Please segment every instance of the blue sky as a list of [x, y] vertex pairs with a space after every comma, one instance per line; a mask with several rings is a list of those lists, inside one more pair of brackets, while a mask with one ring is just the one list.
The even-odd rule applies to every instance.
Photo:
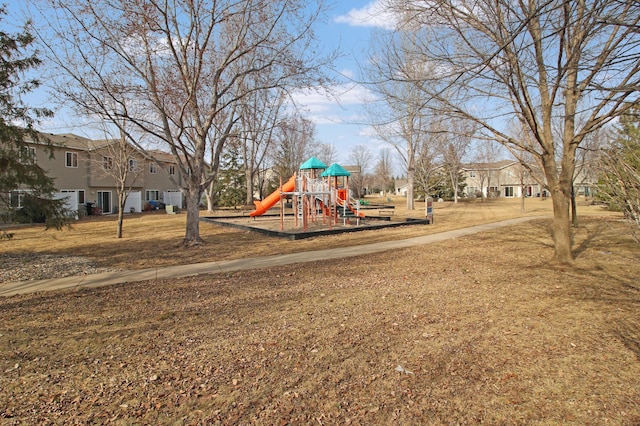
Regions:
[[[316, 124], [317, 139], [321, 142], [334, 145], [338, 153], [337, 161], [346, 165], [351, 149], [357, 145], [368, 145], [376, 157], [385, 144], [370, 137], [362, 105], [373, 98], [364, 86], [355, 83], [359, 75], [358, 64], [365, 60], [371, 34], [374, 28], [386, 28], [392, 20], [379, 6], [378, 0], [335, 1], [335, 6], [330, 12], [326, 23], [319, 25], [317, 29], [318, 36], [327, 50], [340, 49], [342, 55], [335, 65], [334, 74], [339, 83], [333, 88], [337, 99], [317, 93], [305, 93], [298, 97], [298, 102], [304, 106], [304, 115]], [[53, 119], [42, 124], [40, 130], [53, 133], [74, 133], [86, 136], [90, 136], [86, 129], [76, 126], [79, 118], [60, 112]], [[25, 0], [5, 0], [9, 15], [4, 25], [15, 23], [19, 27], [24, 21]], [[30, 106], [48, 106], [45, 89], [25, 98]]]
[[381, 148], [390, 146], [372, 137], [362, 104], [373, 101], [373, 95], [363, 86], [357, 83], [360, 75], [359, 65], [366, 61], [366, 54], [370, 46], [370, 39], [372, 31], [377, 28], [387, 28], [392, 21], [391, 17], [385, 14], [377, 1], [361, 0], [339, 1], [332, 10], [329, 22], [319, 27], [318, 35], [327, 48], [339, 48], [342, 54], [335, 67], [335, 72], [340, 83], [334, 89], [337, 99], [317, 94], [307, 94], [300, 98], [300, 103], [306, 104], [307, 109], [306, 116], [316, 124], [317, 135], [320, 142], [334, 145], [338, 153], [338, 162], [348, 164], [349, 151], [356, 145], [367, 145], [376, 157]]

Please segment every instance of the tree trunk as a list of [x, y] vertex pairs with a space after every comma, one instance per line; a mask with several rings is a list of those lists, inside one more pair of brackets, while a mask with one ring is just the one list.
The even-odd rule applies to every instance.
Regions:
[[245, 205], [251, 205], [253, 201], [254, 197], [254, 174], [250, 166], [245, 166], [245, 178], [246, 192], [246, 196]]
[[210, 192], [206, 192], [205, 195], [206, 200], [207, 204], [207, 211], [211, 213], [215, 212], [214, 211], [214, 208], [213, 197], [212, 197]]
[[214, 211], [214, 199], [213, 201], [214, 181], [213, 183], [212, 181], [207, 190], [204, 191], [205, 196], [207, 205], [207, 211], [211, 213]]
[[551, 195], [552, 199], [554, 216], [553, 223], [553, 234], [555, 253], [553, 259], [554, 263], [565, 264], [573, 264], [573, 258], [571, 249], [572, 241], [569, 213], [569, 198], [559, 185], [551, 189]]
[[203, 241], [199, 235], [199, 204], [201, 193], [198, 186], [198, 188], [190, 188], [186, 196], [186, 204], [187, 216], [184, 243], [185, 246], [192, 246], [201, 244]]
[[412, 169], [408, 171], [407, 178], [407, 193], [406, 208], [410, 211], [415, 209], [414, 200], [414, 186], [415, 176], [414, 178], [415, 171]]
[[124, 209], [126, 201], [126, 198], [124, 193], [122, 192], [118, 192], [118, 212], [117, 225], [116, 238], [122, 238], [123, 221]]
[[[458, 188], [458, 179], [452, 175], [451, 178], [451, 182], [453, 190], [453, 193], [454, 203], [457, 203], [458, 201], [458, 196], [457, 192]], [[457, 173], [456, 171], [456, 175], [457, 177]]]
[[520, 193], [521, 199], [521, 212], [524, 213], [525, 211], [525, 187], [522, 183], [520, 188], [521, 190], [521, 195]]
[[571, 192], [571, 218], [572, 226], [574, 227], [578, 227], [577, 207], [576, 204], [575, 190], [573, 185], [572, 183]]

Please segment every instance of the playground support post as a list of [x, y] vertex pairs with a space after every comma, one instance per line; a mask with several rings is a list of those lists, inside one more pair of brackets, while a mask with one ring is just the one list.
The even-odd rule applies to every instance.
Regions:
[[[284, 229], [284, 217], [285, 213], [284, 208], [284, 201], [283, 197], [282, 190], [280, 192], [280, 230], [283, 231]], [[280, 177], [280, 188], [282, 188], [282, 177]]]

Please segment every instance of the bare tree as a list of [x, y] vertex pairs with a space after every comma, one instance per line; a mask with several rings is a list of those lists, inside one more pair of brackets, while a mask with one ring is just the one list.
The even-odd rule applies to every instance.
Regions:
[[[224, 144], [232, 134], [239, 119], [237, 107], [248, 94], [277, 87], [312, 86], [323, 82], [320, 72], [327, 61], [316, 49], [317, 44], [312, 27], [324, 7], [323, 2], [292, 0], [175, 0], [143, 0], [139, 1], [119, 0], [49, 0], [50, 9], [42, 10], [42, 19], [47, 25], [40, 34], [52, 62], [56, 64], [57, 90], [67, 99], [85, 98], [98, 116], [113, 123], [126, 122], [142, 133], [150, 135], [164, 148], [170, 150], [184, 178], [182, 190], [186, 200], [187, 216], [184, 241], [186, 245], [200, 244], [198, 209], [202, 193], [216, 177]], [[269, 75], [267, 80], [254, 79], [248, 91], [243, 83], [253, 75]]]
[[600, 172], [599, 191], [598, 196], [605, 201], [612, 207], [620, 209], [631, 226], [630, 231], [636, 242], [640, 243], [640, 107], [634, 106], [631, 111], [622, 116], [608, 145], [602, 148], [598, 166]]
[[606, 144], [606, 140], [610, 133], [609, 128], [602, 128], [593, 132], [586, 136], [583, 142], [576, 151], [576, 165], [572, 181], [571, 204], [571, 220], [574, 227], [579, 226], [577, 213], [576, 190], [576, 186], [585, 186], [585, 196], [593, 183], [593, 179], [597, 174], [598, 155], [600, 151]]
[[416, 164], [417, 158], [428, 138], [429, 121], [425, 106], [428, 102], [423, 91], [412, 81], [398, 79], [396, 65], [401, 62], [405, 71], [418, 75], [422, 75], [426, 67], [425, 63], [408, 48], [413, 45], [416, 34], [409, 28], [393, 34], [381, 33], [379, 39], [375, 39], [369, 59], [369, 68], [364, 70], [371, 91], [377, 95], [382, 105], [374, 105], [369, 112], [369, 117], [379, 137], [396, 149], [407, 175], [407, 210], [414, 210], [414, 193]]
[[295, 116], [282, 120], [273, 136], [275, 140], [275, 149], [272, 150], [272, 159], [274, 166], [274, 170], [280, 178], [287, 179], [298, 171], [300, 165], [313, 155], [317, 143], [315, 137], [315, 126], [312, 122], [296, 114]]
[[523, 214], [525, 211], [525, 186], [528, 179], [530, 175], [529, 174], [528, 167], [522, 162], [520, 162], [515, 165], [515, 175], [517, 179], [519, 187], [520, 205], [520, 210]]
[[[422, 145], [416, 163], [415, 183], [418, 189], [424, 192], [424, 196], [429, 196], [434, 188], [442, 183], [437, 177], [438, 175], [437, 170], [442, 166], [441, 157], [438, 153], [438, 147], [433, 143], [427, 143]], [[429, 138], [433, 140], [433, 135]]]
[[[105, 178], [111, 181], [114, 185], [116, 189], [117, 201], [117, 215], [116, 238], [122, 238], [123, 228], [124, 210], [128, 195], [136, 184], [141, 175], [143, 175], [145, 166], [145, 159], [138, 149], [133, 146], [128, 140], [126, 135], [122, 131], [119, 137], [105, 140], [101, 145], [92, 150], [92, 170], [96, 170], [96, 176], [99, 178]], [[108, 137], [109, 132], [105, 132]]]
[[393, 159], [391, 150], [388, 148], [382, 148], [379, 153], [378, 160], [374, 169], [373, 183], [376, 188], [385, 192], [393, 189]]
[[475, 130], [473, 123], [467, 120], [455, 118], [447, 120], [447, 122], [440, 121], [434, 132], [438, 134], [437, 141], [444, 168], [446, 171], [453, 191], [454, 203], [458, 203], [458, 192], [461, 166], [464, 158], [467, 154], [473, 138]]
[[327, 165], [329, 165], [336, 162], [337, 156], [337, 151], [334, 145], [326, 143], [319, 143], [314, 151], [314, 155], [320, 160]]
[[[630, 104], [638, 102], [640, 69], [640, 39], [638, 35], [640, 8], [635, 0], [535, 0], [515, 2], [508, 0], [389, 0], [389, 7], [424, 31], [424, 37], [414, 39], [413, 54], [432, 65], [432, 71], [416, 80], [414, 67], [405, 70], [400, 63], [397, 72], [403, 79], [419, 84], [426, 95], [438, 103], [430, 103], [439, 113], [473, 120], [483, 129], [485, 137], [529, 151], [538, 161], [551, 194], [554, 211], [553, 233], [554, 243], [554, 262], [569, 264], [573, 262], [569, 208], [576, 150], [588, 135], [630, 108]], [[519, 123], [530, 131], [536, 144], [527, 147], [506, 130], [505, 120]], [[553, 126], [556, 119], [561, 122], [560, 138], [554, 137]]]
[[483, 140], [477, 149], [473, 160], [477, 163], [477, 177], [480, 184], [480, 190], [483, 199], [489, 196], [489, 187], [494, 176], [495, 164], [500, 156], [497, 142], [492, 140]]
[[373, 161], [373, 155], [367, 146], [363, 145], [357, 145], [351, 149], [349, 158], [351, 165], [359, 167], [360, 173], [353, 175], [350, 179], [349, 183], [354, 192], [356, 197], [359, 198], [364, 194], [363, 190], [365, 186], [365, 182]]
[[278, 123], [282, 117], [282, 112], [285, 99], [285, 92], [276, 88], [271, 90], [255, 91], [249, 95], [239, 108], [239, 114], [240, 118], [238, 136], [242, 143], [242, 153], [244, 165], [246, 192], [246, 204], [251, 205], [253, 201], [254, 187], [259, 172], [267, 156], [273, 141], [273, 135]]

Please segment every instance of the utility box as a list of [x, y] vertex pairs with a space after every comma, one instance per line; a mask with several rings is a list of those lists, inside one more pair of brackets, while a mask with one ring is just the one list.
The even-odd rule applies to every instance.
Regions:
[[165, 208], [167, 214], [177, 214], [178, 212], [178, 207], [174, 205], [166, 205]]

